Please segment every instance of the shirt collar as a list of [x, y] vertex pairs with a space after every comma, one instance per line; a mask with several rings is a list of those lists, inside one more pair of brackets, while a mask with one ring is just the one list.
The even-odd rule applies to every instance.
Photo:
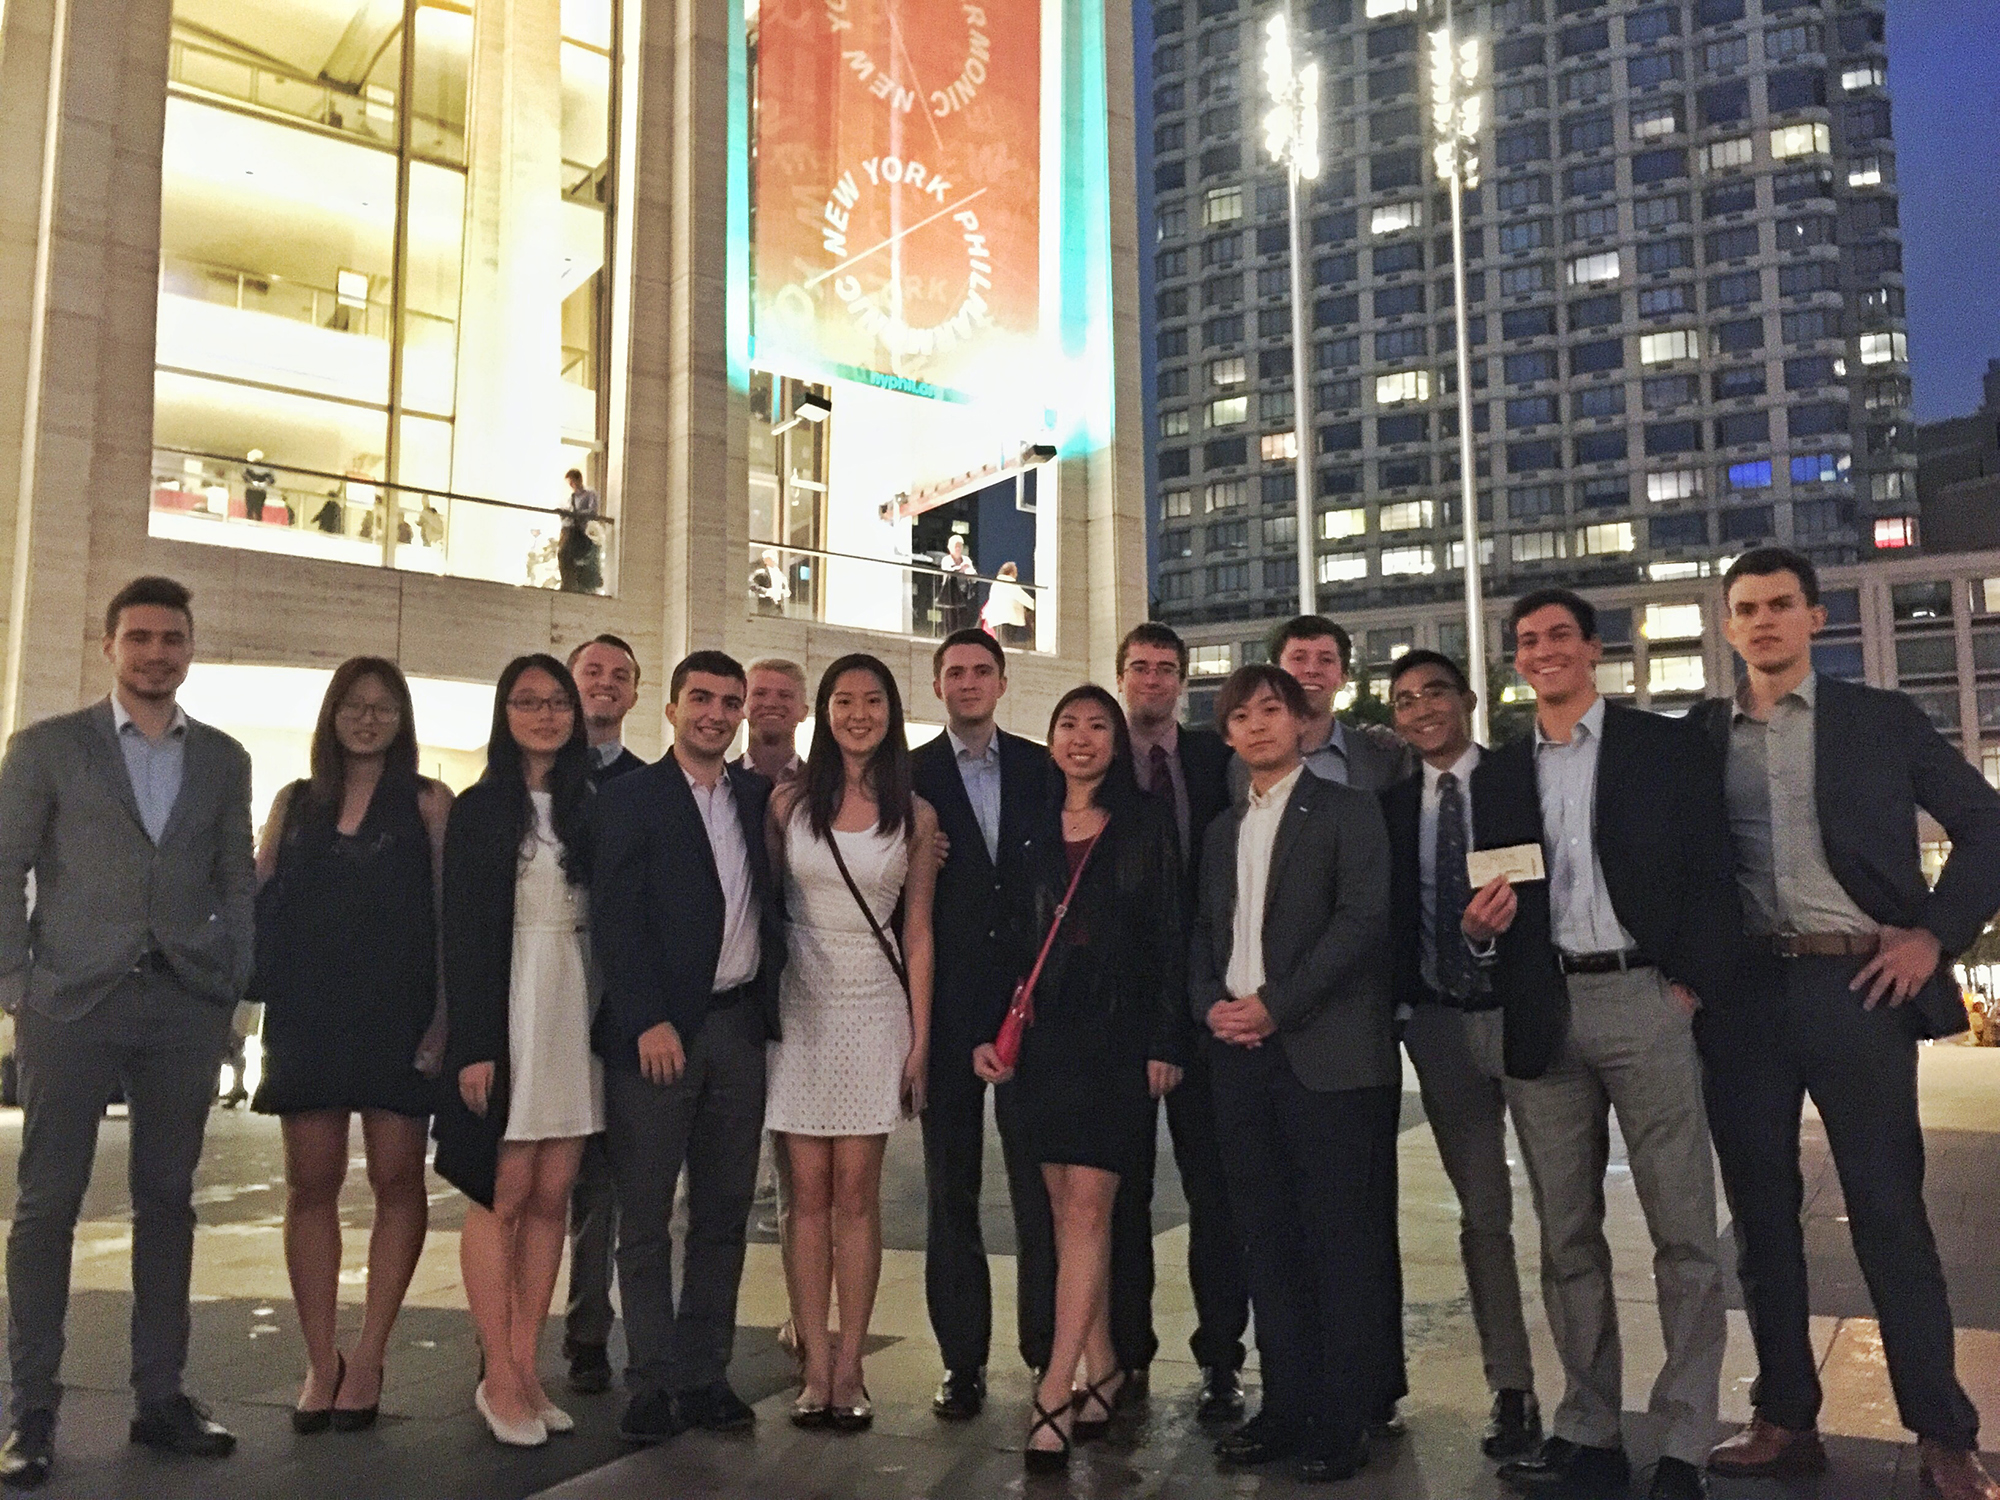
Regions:
[[[138, 729], [133, 718], [114, 691], [110, 696], [115, 732], [122, 734], [129, 726], [143, 737], [143, 731]], [[174, 738], [185, 738], [189, 722], [183, 709], [177, 703], [173, 717], [168, 726], [167, 735]]]
[[1329, 751], [1340, 756], [1343, 761], [1348, 759], [1344, 724], [1336, 717], [1332, 722], [1328, 738], [1318, 745], [1302, 748], [1302, 756], [1307, 757], [1324, 752]]
[[[1469, 745], [1459, 758], [1448, 769], [1457, 779], [1461, 787], [1467, 786], [1472, 772], [1479, 762], [1481, 748], [1476, 742]], [[1424, 791], [1435, 794], [1442, 773], [1426, 761], [1422, 763], [1423, 770]]]
[[719, 777], [713, 789], [704, 786], [684, 765], [680, 765], [677, 759], [676, 763], [682, 771], [692, 792], [699, 796], [709, 793], [711, 790], [725, 796], [731, 795], [733, 790], [726, 765]]
[[[1800, 683], [1777, 701], [1782, 703], [1787, 699], [1796, 699], [1809, 710], [1816, 708], [1816, 671], [1809, 670]], [[1747, 681], [1739, 687], [1733, 699], [1732, 723], [1752, 717], [1747, 708]]]
[[[750, 753], [747, 750], [732, 763], [745, 771], [756, 771], [757, 767]], [[802, 762], [795, 750], [786, 764], [785, 773], [788, 777], [797, 774], [802, 768]]]
[[[1575, 744], [1581, 741], [1601, 740], [1607, 702], [1600, 694], [1573, 728], [1570, 744]], [[1537, 716], [1534, 727], [1534, 741], [1537, 749], [1559, 744], [1546, 738]]]
[[1253, 811], [1267, 810], [1275, 806], [1282, 807], [1289, 798], [1305, 767], [1301, 764], [1265, 792], [1259, 793], [1252, 788], [1248, 793], [1248, 807]]
[[1156, 735], [1149, 735], [1134, 727], [1131, 732], [1136, 760], [1150, 755], [1151, 750], [1156, 747], [1164, 749], [1169, 756], [1176, 756], [1178, 751], [1178, 721], [1170, 718], [1163, 729]]
[[954, 752], [955, 759], [961, 762], [977, 764], [992, 764], [998, 761], [998, 726], [989, 735], [984, 752], [976, 754], [970, 752], [966, 744], [948, 725], [945, 732]]
[[620, 739], [615, 738], [590, 748], [593, 764], [598, 769], [608, 769], [624, 752], [624, 747]]

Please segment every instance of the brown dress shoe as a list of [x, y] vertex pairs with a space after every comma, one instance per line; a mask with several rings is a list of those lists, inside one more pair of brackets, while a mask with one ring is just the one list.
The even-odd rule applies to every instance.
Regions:
[[1828, 1463], [1817, 1429], [1795, 1430], [1784, 1428], [1756, 1414], [1749, 1425], [1711, 1450], [1706, 1461], [1710, 1471], [1723, 1475], [1742, 1477], [1787, 1477], [1824, 1473]]
[[1925, 1491], [1944, 1500], [2000, 1500], [2000, 1484], [1986, 1470], [1975, 1452], [1947, 1448], [1928, 1439], [1919, 1443], [1920, 1461], [1920, 1478]]

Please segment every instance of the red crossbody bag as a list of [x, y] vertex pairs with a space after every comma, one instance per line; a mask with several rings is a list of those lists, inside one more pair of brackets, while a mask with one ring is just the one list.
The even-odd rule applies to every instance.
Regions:
[[1010, 1071], [1018, 1065], [1025, 1030], [1034, 1022], [1034, 990], [1084, 872], [1103, 833], [1101, 828], [1072, 875], [1063, 900], [1055, 909], [1051, 925], [1030, 973], [1016, 987], [994, 1044], [1001, 1066]]

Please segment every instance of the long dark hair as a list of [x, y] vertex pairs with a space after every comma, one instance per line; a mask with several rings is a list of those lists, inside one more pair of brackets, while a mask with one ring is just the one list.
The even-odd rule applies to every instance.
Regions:
[[338, 808], [344, 792], [348, 753], [339, 741], [336, 724], [339, 708], [361, 679], [375, 677], [395, 701], [400, 715], [398, 730], [384, 751], [383, 782], [415, 782], [419, 776], [419, 755], [412, 698], [405, 677], [395, 663], [383, 657], [357, 656], [344, 661], [334, 672], [323, 699], [311, 742], [308, 798], [317, 809]]
[[587, 732], [580, 695], [571, 674], [559, 660], [543, 652], [514, 658], [501, 673], [496, 690], [486, 767], [480, 781], [492, 786], [505, 808], [515, 847], [524, 847], [532, 826], [523, 754], [509, 726], [507, 704], [520, 677], [536, 668], [553, 678], [571, 704], [573, 725], [570, 738], [557, 753], [549, 778], [554, 831], [561, 845], [561, 866], [571, 884], [587, 883], [590, 865], [589, 800], [592, 793]]
[[[1086, 701], [1102, 708], [1111, 722], [1114, 738], [1112, 763], [1093, 792], [1093, 804], [1113, 812], [1129, 805], [1140, 795], [1134, 768], [1129, 726], [1123, 709], [1116, 697], [1106, 689], [1094, 683], [1085, 683], [1069, 690], [1059, 699], [1050, 716], [1048, 738], [1052, 742], [1055, 727], [1066, 710], [1079, 701]], [[1067, 776], [1051, 756], [1051, 796], [1059, 806], [1065, 798]]]
[[803, 776], [809, 823], [815, 835], [829, 842], [845, 788], [845, 761], [830, 724], [830, 704], [837, 681], [848, 672], [859, 670], [873, 674], [882, 685], [888, 704], [888, 723], [884, 739], [871, 756], [864, 775], [878, 805], [877, 831], [887, 834], [914, 830], [914, 795], [911, 759], [906, 737], [903, 704], [895, 678], [887, 665], [873, 655], [857, 653], [840, 657], [825, 670], [816, 694], [814, 728]]

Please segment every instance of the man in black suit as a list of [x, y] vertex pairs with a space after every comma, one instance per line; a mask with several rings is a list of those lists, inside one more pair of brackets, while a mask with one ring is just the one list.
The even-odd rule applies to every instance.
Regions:
[[[1876, 1306], [1899, 1416], [1920, 1438], [1922, 1480], [1944, 1500], [2000, 1500], [2000, 1488], [1977, 1459], [1978, 1415], [1955, 1375], [1953, 1318], [1923, 1195], [1924, 1145], [1918, 1107], [1916, 1040], [1963, 1032], [1968, 1021], [1950, 966], [2000, 906], [2000, 797], [1906, 696], [1815, 674], [1810, 639], [1826, 620], [1812, 563], [1775, 546], [1744, 553], [1725, 575], [1726, 635], [1748, 668], [1735, 699], [1704, 703], [1695, 716], [1726, 760], [1726, 793], [1750, 948], [1737, 994], [1699, 1019], [1698, 1033], [1708, 1078], [1708, 1107], [1738, 1242], [1740, 1277], [1760, 1364], [1751, 1425], [1710, 1453], [1710, 1469], [1735, 1476], [1816, 1473], [1826, 1462], [1815, 1426], [1821, 1393], [1809, 1331], [1799, 1143], [1802, 1098], [1809, 1092], [1824, 1124], [1844, 1193], [1854, 1248]], [[1934, 887], [1927, 885], [1917, 856], [1917, 809], [1943, 825], [1952, 851]]]
[[1494, 1004], [1459, 930], [1470, 892], [1465, 861], [1469, 840], [1469, 781], [1483, 751], [1471, 738], [1475, 696], [1457, 663], [1435, 651], [1411, 650], [1398, 659], [1389, 674], [1390, 700], [1398, 731], [1420, 757], [1420, 771], [1380, 793], [1392, 850], [1391, 903], [1394, 990], [1403, 1042], [1415, 1069], [1427, 1120], [1461, 1208], [1460, 1250], [1493, 1407], [1482, 1449], [1492, 1458], [1512, 1458], [1533, 1449], [1542, 1437], [1512, 1229], [1513, 1189], [1507, 1159], [1504, 1091], [1499, 1076], [1482, 1068], [1468, 1041], [1465, 1014]]
[[1701, 1473], [1717, 1411], [1725, 1326], [1710, 1148], [1691, 1024], [1697, 1008], [1726, 995], [1739, 945], [1740, 922], [1718, 761], [1708, 743], [1686, 723], [1604, 702], [1594, 684], [1601, 653], [1594, 607], [1567, 589], [1527, 593], [1512, 609], [1516, 669], [1538, 696], [1533, 732], [1483, 757], [1471, 777], [1475, 848], [1540, 847], [1547, 876], [1513, 885], [1498, 875], [1469, 900], [1461, 929], [1491, 957], [1489, 978], [1500, 1008], [1467, 1015], [1468, 1038], [1493, 1072], [1505, 1066], [1507, 1095], [1541, 1221], [1543, 1298], [1567, 1383], [1550, 1435], [1537, 1456], [1501, 1465], [1500, 1477], [1520, 1488], [1575, 1500], [1623, 1498], [1630, 1474], [1621, 1436], [1621, 1361], [1610, 1251], [1603, 1230], [1609, 1111], [1615, 1109], [1651, 1238], [1666, 1358], [1650, 1397], [1665, 1448], [1650, 1485], [1651, 1500], [1690, 1500], [1705, 1493]]
[[[972, 1072], [971, 1051], [997, 1034], [1014, 986], [1031, 962], [1033, 869], [1029, 836], [1047, 789], [1048, 757], [1038, 745], [997, 728], [995, 713], [1006, 688], [1006, 653], [989, 634], [969, 628], [948, 636], [934, 652], [934, 690], [947, 711], [947, 730], [912, 753], [914, 790], [934, 807], [950, 852], [939, 871], [932, 913], [936, 960], [928, 1094], [922, 1125], [928, 1200], [925, 1298], [946, 1371], [932, 1406], [938, 1417], [955, 1420], [975, 1416], [983, 1404], [992, 1319], [991, 1286], [979, 1214], [987, 1086]], [[1046, 1366], [1053, 1334], [1054, 1240], [1049, 1205], [1038, 1165], [1015, 1149], [1012, 1119], [1003, 1104], [998, 1118], [1016, 1226], [1019, 1326], [1022, 1355], [1032, 1369]]]
[[1401, 1075], [1387, 977], [1389, 847], [1375, 796], [1305, 773], [1298, 748], [1308, 709], [1297, 681], [1278, 667], [1239, 668], [1219, 694], [1217, 712], [1230, 746], [1251, 772], [1247, 799], [1211, 823], [1203, 851], [1199, 915], [1190, 946], [1192, 1014], [1205, 1026], [1231, 1207], [1246, 1247], [1263, 1385], [1260, 1413], [1216, 1445], [1226, 1463], [1256, 1464], [1298, 1457], [1304, 1481], [1345, 1480], [1367, 1463], [1370, 1421], [1384, 1402], [1383, 1309], [1397, 1296], [1391, 1237], [1375, 1221], [1392, 1202]]
[[[564, 1341], [569, 1387], [582, 1395], [607, 1391], [613, 1378], [606, 1351], [614, 1320], [610, 1294], [617, 1232], [617, 1200], [604, 1133], [588, 1136], [572, 1191], [570, 1214], [571, 1248]], [[566, 660], [583, 701], [593, 782], [598, 786], [647, 764], [622, 744], [622, 725], [637, 699], [641, 670], [631, 646], [616, 635], [602, 634], [576, 647]]]
[[[1205, 1050], [1190, 1039], [1183, 1079], [1165, 1098], [1169, 1130], [1189, 1212], [1188, 1274], [1198, 1322], [1189, 1344], [1204, 1374], [1197, 1419], [1205, 1422], [1236, 1421], [1244, 1411], [1240, 1372], [1250, 1309], [1243, 1253], [1229, 1209]], [[1127, 713], [1136, 774], [1143, 788], [1172, 806], [1183, 856], [1184, 912], [1197, 909], [1199, 857], [1209, 825], [1229, 804], [1230, 751], [1215, 730], [1179, 725], [1177, 715], [1187, 673], [1188, 649], [1177, 633], [1164, 624], [1145, 621], [1127, 634], [1117, 651], [1118, 688]], [[1113, 1219], [1111, 1336], [1120, 1364], [1130, 1372], [1143, 1372], [1158, 1348], [1151, 1317], [1154, 1282], [1152, 1206], [1154, 1155], [1148, 1152], [1143, 1170], [1121, 1178]]]
[[[786, 949], [764, 833], [770, 783], [757, 773], [726, 765], [724, 756], [744, 716], [745, 677], [741, 666], [721, 652], [698, 651], [672, 673], [667, 715], [675, 740], [667, 758], [607, 784], [597, 796], [591, 905], [593, 945], [605, 988], [594, 1040], [605, 1062], [608, 1148], [619, 1200], [619, 1284], [628, 1343], [627, 1383], [632, 1395], [619, 1430], [630, 1441], [657, 1442], [691, 1426], [717, 1431], [747, 1428], [755, 1415], [726, 1383], [764, 1113], [766, 1043], [778, 1035], [777, 980]], [[688, 1224], [678, 1296], [673, 1280], [670, 1220], [682, 1167], [688, 1173]]]

